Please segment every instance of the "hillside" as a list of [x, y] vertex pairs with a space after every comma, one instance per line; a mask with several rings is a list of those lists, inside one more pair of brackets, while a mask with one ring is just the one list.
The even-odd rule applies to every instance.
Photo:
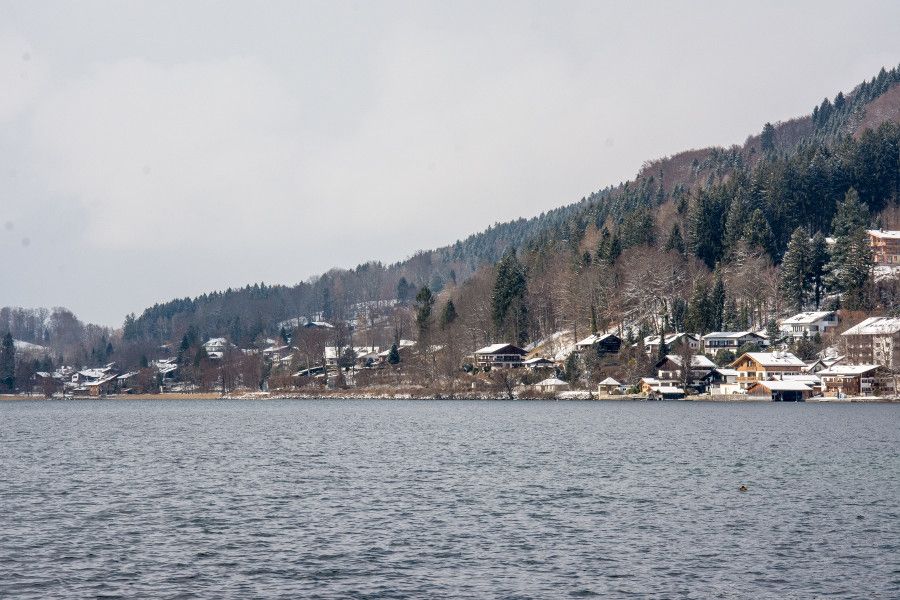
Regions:
[[[258, 284], [155, 305], [125, 321], [124, 338], [134, 342], [161, 343], [179, 339], [191, 326], [205, 336], [224, 335], [244, 343], [263, 335], [277, 335], [277, 323], [292, 318], [356, 319], [375, 316], [369, 308], [374, 301], [403, 300], [404, 288], [414, 290], [427, 285], [434, 293], [459, 289], [497, 262], [511, 248], [519, 249], [525, 263], [562, 261], [568, 253], [589, 259], [614, 248], [611, 264], [631, 249], [685, 245], [685, 252], [710, 268], [733, 262], [738, 242], [744, 239], [770, 262], [779, 263], [796, 226], [828, 233], [837, 205], [851, 185], [875, 216], [898, 200], [896, 159], [897, 124], [900, 119], [900, 72], [896, 67], [815, 106], [809, 115], [766, 125], [739, 147], [695, 149], [647, 162], [633, 180], [595, 192], [570, 205], [552, 209], [536, 217], [495, 224], [484, 231], [435, 250], [424, 251], [396, 264], [367, 263], [350, 270], [335, 270], [294, 286]], [[529, 263], [530, 274], [537, 275], [541, 269]]]

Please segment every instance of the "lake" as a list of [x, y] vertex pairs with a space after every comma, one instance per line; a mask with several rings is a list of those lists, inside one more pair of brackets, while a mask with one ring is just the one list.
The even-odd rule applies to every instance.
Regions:
[[306, 400], [230, 401], [95, 401], [0, 402], [0, 597], [33, 598], [107, 597], [540, 598], [585, 597], [806, 598], [819, 597], [900, 598], [900, 405], [635, 402]]

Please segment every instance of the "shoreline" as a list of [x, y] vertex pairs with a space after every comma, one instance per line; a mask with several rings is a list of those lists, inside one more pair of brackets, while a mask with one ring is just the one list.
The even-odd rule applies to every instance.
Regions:
[[[645, 396], [634, 394], [612, 395], [598, 395], [583, 391], [572, 391], [554, 395], [522, 395], [511, 399], [504, 394], [476, 393], [449, 393], [329, 390], [319, 390], [313, 393], [295, 392], [250, 392], [238, 393], [202, 392], [188, 393], [182, 392], [147, 394], [117, 394], [101, 396], [76, 396], [47, 398], [40, 395], [20, 395], [6, 394], [0, 395], [0, 402], [55, 400], [127, 400], [142, 401], [205, 400], [310, 400], [329, 399], [352, 400], [457, 400], [530, 401], [552, 400], [556, 401], [639, 402], [696, 402], [719, 403], [775, 403], [765, 397], [731, 396], [691, 396], [678, 400], [650, 401]], [[806, 403], [825, 404], [895, 404], [900, 403], [900, 397], [849, 397], [845, 398], [816, 397], [805, 400]]]

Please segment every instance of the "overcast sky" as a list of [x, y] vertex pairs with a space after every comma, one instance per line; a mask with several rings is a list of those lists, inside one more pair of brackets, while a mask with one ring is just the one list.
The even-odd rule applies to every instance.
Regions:
[[0, 305], [67, 306], [84, 319], [112, 326], [155, 302], [253, 282], [294, 283], [335, 266], [352, 266], [371, 259], [393, 262], [419, 249], [443, 245], [501, 220], [537, 214], [633, 176], [644, 161], [693, 147], [739, 143], [766, 123], [808, 113], [814, 103], [900, 62], [900, 2], [723, 3], [489, 2], [41, 2], [0, 2]]

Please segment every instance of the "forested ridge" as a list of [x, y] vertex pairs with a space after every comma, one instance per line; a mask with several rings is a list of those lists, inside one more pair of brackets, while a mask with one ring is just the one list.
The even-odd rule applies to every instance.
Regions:
[[[395, 306], [411, 305], [418, 290], [426, 287], [441, 302], [454, 298], [462, 321], [476, 318], [478, 289], [495, 280], [497, 265], [509, 260], [510, 250], [525, 275], [527, 290], [512, 333], [503, 326], [504, 315], [482, 318], [478, 336], [470, 334], [472, 344], [512, 334], [515, 339], [536, 338], [563, 327], [588, 328], [627, 325], [652, 331], [663, 313], [670, 327], [684, 324], [694, 301], [723, 280], [730, 314], [741, 316], [739, 324], [759, 326], [784, 308], [784, 293], [764, 297], [740, 290], [750, 272], [757, 290], [773, 277], [779, 291], [785, 286], [780, 268], [799, 228], [811, 239], [834, 235], [835, 217], [845, 204], [865, 213], [866, 226], [894, 226], [900, 189], [900, 129], [894, 104], [900, 106], [900, 70], [893, 68], [814, 106], [809, 115], [781, 123], [766, 123], [741, 146], [693, 150], [646, 163], [634, 180], [594, 192], [573, 204], [549, 210], [532, 218], [499, 223], [455, 243], [388, 265], [373, 261], [350, 269], [337, 269], [296, 285], [255, 284], [157, 304], [126, 318], [122, 332], [123, 344], [160, 344], [180, 340], [190, 328], [202, 337], [225, 336], [239, 344], [281, 333], [279, 323], [291, 319], [355, 320], [385, 316]], [[825, 273], [810, 273], [805, 261], [798, 304], [841, 291], [837, 286], [812, 291], [810, 280], [825, 281]], [[869, 287], [854, 300], [861, 308], [887, 305], [891, 291], [863, 282]], [[659, 268], [670, 268], [675, 275], [660, 276]], [[383, 300], [396, 303], [373, 310]]]

